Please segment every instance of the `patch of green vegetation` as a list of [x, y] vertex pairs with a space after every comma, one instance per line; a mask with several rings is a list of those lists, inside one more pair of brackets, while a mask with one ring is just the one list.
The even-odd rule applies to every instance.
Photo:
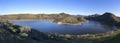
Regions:
[[28, 37], [28, 34], [26, 33], [20, 33], [18, 34], [22, 37]]
[[28, 27], [24, 27], [23, 26], [19, 27], [20, 32], [28, 32], [32, 30]]

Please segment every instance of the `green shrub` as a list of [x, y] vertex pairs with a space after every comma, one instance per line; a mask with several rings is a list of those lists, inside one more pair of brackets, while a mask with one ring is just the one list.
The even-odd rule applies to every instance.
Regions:
[[29, 35], [26, 33], [20, 33], [18, 34], [22, 37], [27, 37]]
[[12, 32], [17, 32], [17, 30], [16, 29], [12, 29]]
[[20, 32], [28, 32], [32, 30], [28, 27], [21, 27], [23, 26], [19, 27]]
[[67, 34], [63, 37], [68, 38], [72, 38], [72, 35]]

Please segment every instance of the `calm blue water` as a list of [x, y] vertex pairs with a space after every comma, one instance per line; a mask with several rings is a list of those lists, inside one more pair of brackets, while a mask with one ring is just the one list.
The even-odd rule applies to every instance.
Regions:
[[45, 33], [54, 33], [67, 34], [85, 34], [90, 33], [88, 34], [102, 33], [110, 31], [114, 29], [114, 26], [109, 26], [98, 23], [100, 22], [90, 21], [82, 25], [62, 25], [54, 23], [51, 21], [47, 21], [43, 20], [41, 21], [12, 21], [12, 23], [23, 26], [27, 26], [31, 28], [36, 29]]

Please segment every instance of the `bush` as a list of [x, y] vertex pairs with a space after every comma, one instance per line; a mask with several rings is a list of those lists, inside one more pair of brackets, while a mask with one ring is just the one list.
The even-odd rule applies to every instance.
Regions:
[[68, 39], [71, 39], [72, 37], [72, 35], [66, 34], [64, 37]]
[[28, 27], [19, 27], [20, 32], [28, 32], [32, 30]]
[[12, 29], [12, 32], [17, 32], [17, 30], [16, 29]]
[[18, 34], [22, 37], [27, 37], [29, 35], [26, 33], [20, 33]]

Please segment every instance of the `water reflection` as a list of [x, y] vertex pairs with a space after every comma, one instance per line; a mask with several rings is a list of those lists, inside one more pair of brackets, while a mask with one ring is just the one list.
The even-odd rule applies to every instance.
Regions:
[[102, 33], [107, 32], [113, 30], [117, 29], [116, 28], [115, 26], [108, 26], [95, 21], [90, 21], [85, 23], [81, 25], [62, 25], [54, 23], [51, 21], [14, 21], [11, 23], [17, 24], [23, 26], [27, 26], [31, 28], [36, 29], [43, 32], [48, 33], [52, 33], [50, 32], [54, 33], [54, 32], [62, 34], [87, 34], [87, 33], [91, 34]]

